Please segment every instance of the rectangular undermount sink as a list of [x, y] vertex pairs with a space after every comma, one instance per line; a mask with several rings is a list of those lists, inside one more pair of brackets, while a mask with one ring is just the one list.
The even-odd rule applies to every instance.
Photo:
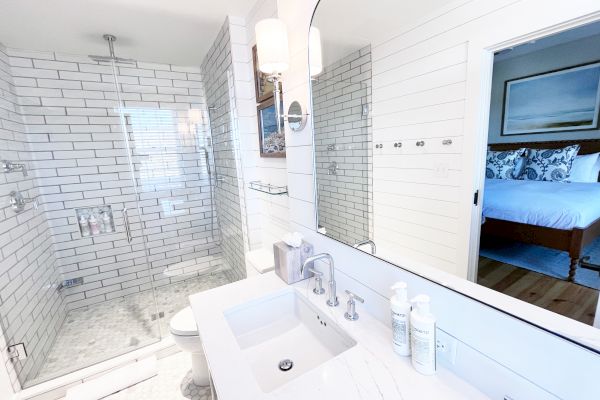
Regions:
[[356, 345], [355, 341], [349, 336], [327, 316], [294, 289], [289, 288], [230, 309], [223, 313], [248, 363], [260, 388], [266, 393], [270, 392], [310, 370], [333, 358]]

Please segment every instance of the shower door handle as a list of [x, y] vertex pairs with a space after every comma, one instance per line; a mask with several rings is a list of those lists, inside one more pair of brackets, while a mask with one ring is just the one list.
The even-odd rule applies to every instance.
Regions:
[[126, 233], [128, 243], [131, 243], [132, 241], [132, 237], [129, 223], [128, 214], [128, 209], [125, 207], [122, 212], [123, 216], [124, 225]]

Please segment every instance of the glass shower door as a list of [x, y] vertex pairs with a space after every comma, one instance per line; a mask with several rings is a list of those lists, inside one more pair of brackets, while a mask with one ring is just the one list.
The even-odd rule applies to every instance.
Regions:
[[[11, 112], [0, 112], [2, 127], [9, 127], [12, 137], [0, 137], [1, 158], [25, 165], [26, 174], [19, 170], [1, 175], [3, 191], [19, 191], [28, 201], [21, 211], [5, 206], [0, 223], [0, 236], [13, 239], [10, 245], [3, 239], [0, 278], [0, 318], [2, 331], [12, 360], [9, 364], [22, 386], [27, 387], [161, 340], [157, 309], [153, 291], [136, 185], [131, 169], [131, 156], [121, 124], [120, 111], [125, 103], [120, 104], [111, 66], [97, 63], [84, 56], [69, 56], [52, 68], [85, 71], [71, 74], [58, 70], [53, 72], [65, 78], [60, 88], [23, 88], [25, 79], [12, 80], [6, 53], [0, 52], [0, 74], [8, 90], [1, 90], [2, 99], [14, 103]], [[37, 65], [36, 55], [13, 52], [13, 56]], [[39, 53], [39, 59], [61, 56], [53, 53]], [[17, 114], [17, 105], [34, 104], [22, 108], [24, 115]], [[18, 94], [26, 92], [26, 101]], [[40, 72], [32, 68], [32, 76]]]

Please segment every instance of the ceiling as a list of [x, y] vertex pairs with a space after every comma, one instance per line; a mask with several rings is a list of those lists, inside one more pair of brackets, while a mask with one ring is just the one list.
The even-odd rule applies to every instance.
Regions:
[[510, 48], [497, 52], [494, 59], [494, 62], [498, 62], [503, 61], [544, 49], [570, 42], [598, 35], [600, 35], [600, 22], [595, 22], [555, 34], [530, 42], [511, 48]]
[[321, 0], [315, 12], [312, 25], [318, 27], [321, 33], [323, 60], [325, 66], [330, 65], [345, 56], [369, 44], [393, 37], [394, 33], [401, 32], [405, 26], [448, 4], [455, 2], [455, 0], [422, 0], [416, 1], [392, 0]]
[[167, 63], [181, 65], [199, 65], [216, 37], [227, 15], [245, 16], [255, 4], [255, 0], [0, 0], [0, 42], [8, 47], [86, 55], [91, 54], [104, 55], [108, 53], [107, 45], [101, 35], [108, 32], [117, 36], [115, 51], [117, 56], [149, 62]]

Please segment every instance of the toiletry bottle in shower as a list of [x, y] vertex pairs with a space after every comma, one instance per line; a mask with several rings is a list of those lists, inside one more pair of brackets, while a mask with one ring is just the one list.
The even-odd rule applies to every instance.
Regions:
[[99, 229], [100, 233], [106, 233], [106, 227], [103, 216], [105, 216], [104, 215], [103, 211], [99, 216], [98, 219]]
[[100, 233], [100, 229], [99, 225], [98, 220], [94, 214], [92, 214], [89, 219], [89, 228], [92, 235], [97, 235]]
[[111, 220], [111, 219], [108, 213], [107, 212], [103, 212], [102, 216], [102, 220], [104, 227], [104, 232], [108, 233], [112, 233], [113, 231]]
[[79, 220], [80, 229], [82, 237], [86, 237], [90, 235], [90, 229], [87, 217], [83, 214], [81, 214]]

